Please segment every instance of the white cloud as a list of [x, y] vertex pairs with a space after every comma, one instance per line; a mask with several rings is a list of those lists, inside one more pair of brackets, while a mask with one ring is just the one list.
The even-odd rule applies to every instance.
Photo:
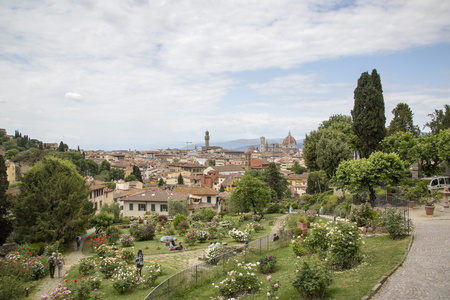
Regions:
[[80, 94], [71, 92], [67, 92], [66, 94], [65, 92], [65, 98], [76, 101], [81, 101], [83, 97]]

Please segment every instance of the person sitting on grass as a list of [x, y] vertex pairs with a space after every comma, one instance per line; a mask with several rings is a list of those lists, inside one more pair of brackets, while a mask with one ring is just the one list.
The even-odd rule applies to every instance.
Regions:
[[174, 249], [177, 250], [183, 250], [184, 247], [183, 246], [181, 241], [180, 240], [179, 245]]
[[165, 243], [165, 247], [170, 247], [171, 245], [170, 241], [168, 240], [170, 239], [166, 239]]

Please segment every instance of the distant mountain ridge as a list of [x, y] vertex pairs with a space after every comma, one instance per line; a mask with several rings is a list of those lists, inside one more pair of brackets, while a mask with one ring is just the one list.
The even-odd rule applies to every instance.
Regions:
[[[231, 150], [235, 150], [246, 151], [249, 147], [253, 145], [256, 149], [260, 150], [260, 140], [258, 139], [239, 139], [237, 140], [221, 142], [210, 142], [210, 146], [215, 146], [220, 147], [224, 149]], [[266, 139], [266, 141], [268, 141], [270, 147], [270, 143], [277, 143], [281, 144], [283, 142], [284, 138], [275, 138], [273, 139]], [[297, 140], [297, 144], [298, 148], [302, 149], [303, 147], [303, 140]], [[204, 147], [204, 143], [201, 144], [199, 143], [193, 146]]]

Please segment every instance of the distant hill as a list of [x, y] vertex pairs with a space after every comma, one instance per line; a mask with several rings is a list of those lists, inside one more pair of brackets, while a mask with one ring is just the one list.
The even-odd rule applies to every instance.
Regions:
[[[258, 139], [238, 139], [238, 140], [223, 142], [212, 142], [211, 141], [210, 146], [214, 146], [221, 147], [224, 149], [233, 150], [239, 150], [243, 151], [247, 150], [252, 144], [255, 148], [255, 149], [259, 149], [260, 147], [260, 140]], [[276, 138], [274, 139], [265, 139], [270, 143], [282, 143], [284, 138]], [[298, 148], [302, 149], [303, 147], [303, 140], [297, 140], [297, 144]], [[195, 146], [202, 147], [204, 146], [204, 143], [200, 144], [195, 144]]]

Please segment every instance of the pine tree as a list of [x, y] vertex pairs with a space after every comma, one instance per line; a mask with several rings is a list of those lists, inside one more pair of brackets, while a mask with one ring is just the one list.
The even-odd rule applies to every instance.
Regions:
[[180, 185], [183, 185], [184, 184], [184, 180], [181, 174], [182, 173], [180, 173], [177, 179], [177, 183]]
[[418, 137], [420, 133], [419, 127], [413, 124], [413, 115], [412, 111], [409, 106], [405, 103], [399, 103], [392, 111], [394, 117], [391, 121], [389, 126], [387, 130], [388, 136], [392, 135], [398, 132], [411, 132], [414, 136]]
[[368, 72], [364, 72], [358, 80], [358, 84], [354, 92], [354, 107], [351, 112], [353, 123], [353, 130], [356, 136], [355, 143], [356, 148], [360, 151], [362, 157], [367, 157], [373, 152], [380, 148], [379, 142], [386, 136], [385, 122], [386, 123], [384, 98], [383, 97], [380, 77], [375, 68], [370, 76]]

